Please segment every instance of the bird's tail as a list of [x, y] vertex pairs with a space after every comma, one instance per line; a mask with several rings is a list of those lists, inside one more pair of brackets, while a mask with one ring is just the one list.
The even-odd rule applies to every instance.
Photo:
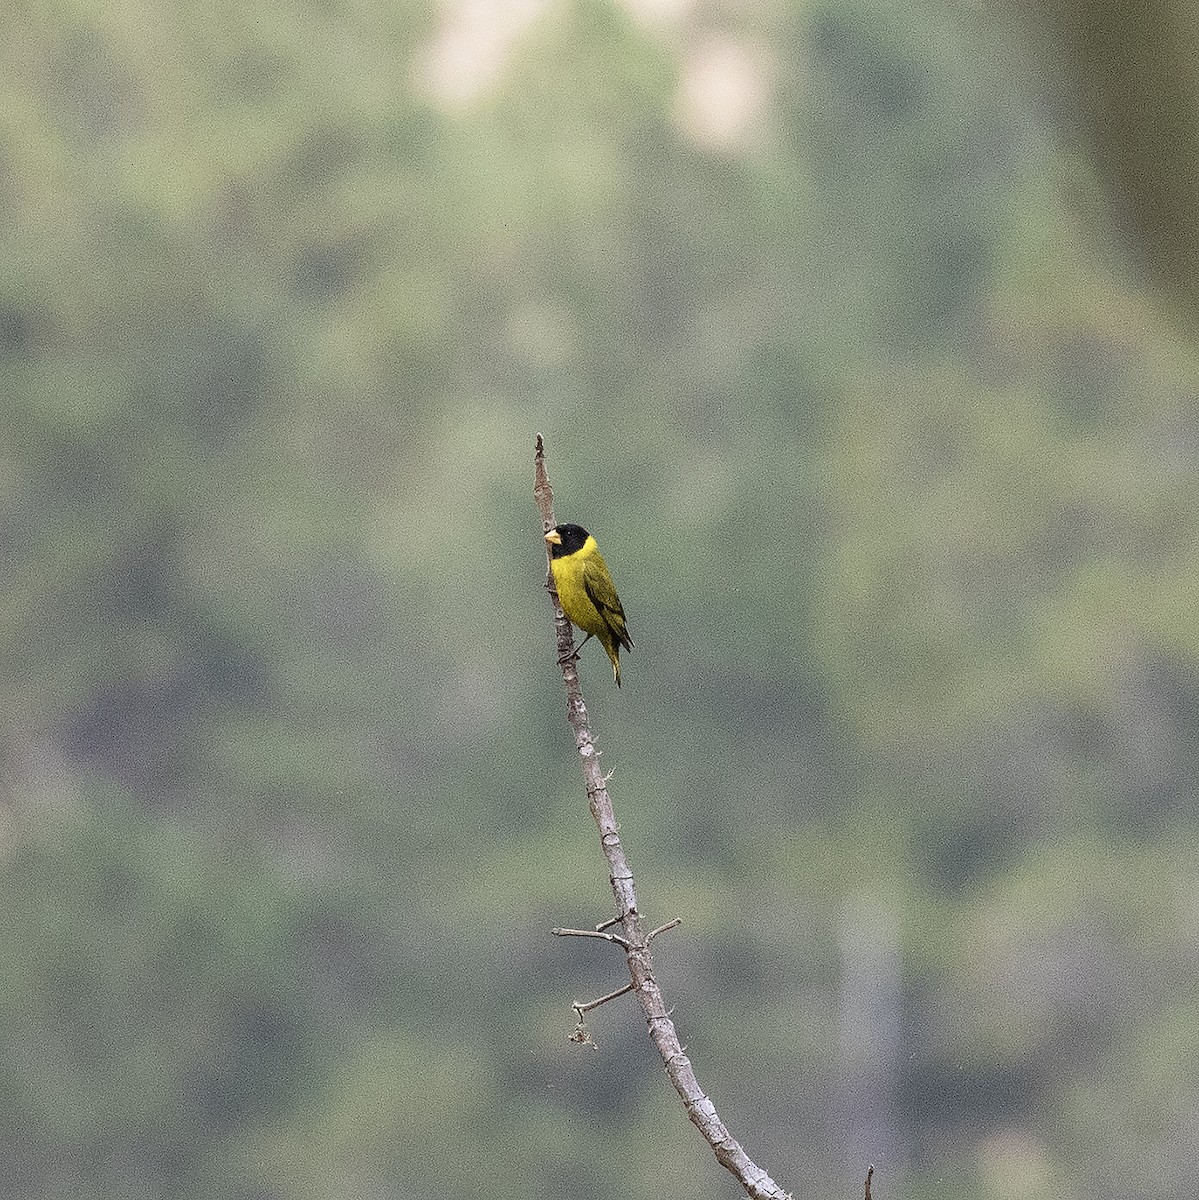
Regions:
[[620, 688], [621, 682], [621, 676], [619, 656], [620, 650], [618, 642], [612, 637], [601, 637], [604, 648], [612, 664], [614, 673], [615, 684]]

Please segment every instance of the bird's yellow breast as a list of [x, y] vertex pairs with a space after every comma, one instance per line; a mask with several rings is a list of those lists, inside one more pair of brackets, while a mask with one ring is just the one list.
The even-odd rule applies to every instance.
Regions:
[[571, 622], [588, 633], [598, 635], [607, 631], [607, 626], [585, 589], [584, 573], [589, 561], [600, 556], [594, 536], [589, 535], [581, 548], [573, 553], [551, 559], [551, 568], [560, 604], [564, 613]]

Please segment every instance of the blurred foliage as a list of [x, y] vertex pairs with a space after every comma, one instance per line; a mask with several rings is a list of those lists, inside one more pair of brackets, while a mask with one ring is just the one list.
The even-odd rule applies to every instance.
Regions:
[[1191, 49], [1199, 32], [1199, 12], [1190, 0], [1067, 0], [1050, 6], [1007, 0], [1015, 18], [1037, 32], [1021, 42], [1034, 67], [1035, 89], [1048, 99], [1062, 126], [1085, 146], [1102, 185], [1106, 210], [1137, 260], [1139, 272], [1169, 304], [1167, 310], [1193, 339], [1199, 307], [1195, 280], [1199, 266], [1199, 232], [1195, 218], [1199, 203], [1199, 108], [1196, 98], [1197, 73]]
[[598, 1051], [569, 1047], [570, 1000], [610, 990], [621, 963], [547, 932], [603, 918], [611, 905], [562, 715], [531, 482], [532, 433], [546, 434], [558, 513], [597, 531], [624, 595], [637, 645], [619, 696], [587, 649], [582, 669], [650, 921], [685, 918], [660, 948], [662, 978], [703, 1083], [746, 1148], [796, 1195], [856, 1195], [870, 1159], [879, 1196], [1189, 1196], [1193, 1190], [1199, 891], [1193, 858], [1199, 717], [1199, 431], [1196, 352], [1136, 280], [1161, 272], [1159, 249], [1122, 248], [1097, 181], [1031, 65], [1049, 55], [996, 8], [854, 0], [669, 8], [577, 0], [531, 5], [106, 6], [30, 2], [10, 13], [0, 64], [0, 388], [7, 416], [0, 434], [0, 974], [0, 1195], [104, 1197], [575, 1197], [728, 1196], [731, 1185], [695, 1139], [629, 1007], [594, 1014]]

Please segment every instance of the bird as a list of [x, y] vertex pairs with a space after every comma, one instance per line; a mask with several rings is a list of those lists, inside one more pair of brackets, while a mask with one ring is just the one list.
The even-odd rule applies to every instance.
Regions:
[[633, 649], [633, 642], [628, 632], [624, 611], [607, 567], [595, 539], [586, 529], [574, 524], [558, 524], [543, 535], [549, 548], [551, 570], [560, 605], [567, 618], [588, 635], [575, 651], [576, 655], [593, 635], [599, 639], [612, 663], [616, 686], [621, 687], [620, 648]]

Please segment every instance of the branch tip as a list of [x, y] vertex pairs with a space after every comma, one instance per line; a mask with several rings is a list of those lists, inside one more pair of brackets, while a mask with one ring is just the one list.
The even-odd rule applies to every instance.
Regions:
[[568, 1040], [575, 1044], [588, 1045], [597, 1048], [595, 1043], [591, 1037], [584, 1018], [585, 1013], [634, 990], [634, 986], [631, 982], [608, 994], [590, 1002], [572, 1002], [572, 1008], [576, 1016], [576, 1025]]
[[864, 1200], [872, 1200], [871, 1191], [871, 1186], [872, 1178], [875, 1169], [873, 1164], [869, 1165], [865, 1181], [865, 1187]]

